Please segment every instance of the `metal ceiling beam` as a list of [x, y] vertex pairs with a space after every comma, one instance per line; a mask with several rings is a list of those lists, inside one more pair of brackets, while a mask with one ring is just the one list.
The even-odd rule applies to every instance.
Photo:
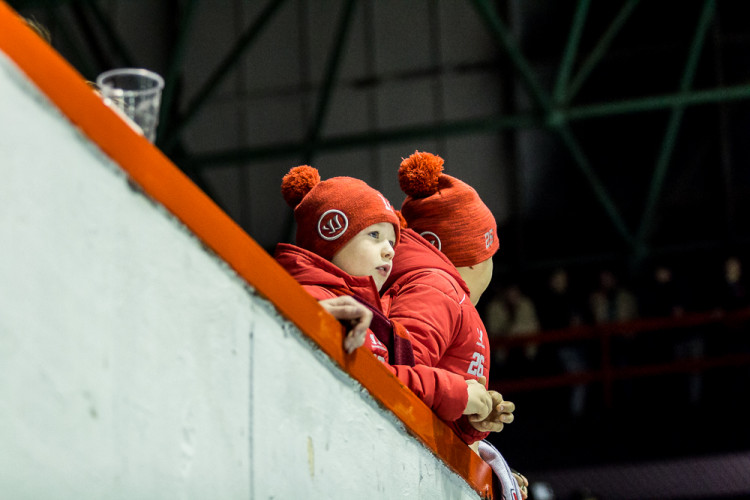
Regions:
[[[454, 121], [440, 124], [429, 124], [354, 134], [349, 134], [320, 138], [317, 144], [317, 151], [353, 149], [365, 146], [402, 142], [418, 139], [427, 139], [439, 136], [453, 136], [494, 132], [502, 130], [542, 128], [548, 126], [547, 122], [536, 113], [529, 112], [520, 114], [493, 116], [478, 119]], [[621, 114], [627, 114], [671, 108], [678, 104], [685, 106], [750, 99], [750, 85], [745, 85], [682, 93], [575, 108], [566, 111], [564, 117], [566, 121], [572, 121]], [[250, 163], [268, 159], [293, 157], [303, 153], [305, 145], [305, 141], [289, 141], [269, 145], [193, 155], [178, 159], [182, 162], [205, 168], [238, 162]]]
[[[720, 154], [721, 176], [724, 193], [725, 234], [728, 242], [734, 242], [737, 238], [735, 219], [737, 202], [733, 186], [733, 173], [731, 157], [731, 147], [729, 121], [729, 107], [721, 103], [718, 107], [719, 113], [719, 126], [717, 131], [720, 143]], [[722, 40], [720, 29], [722, 23], [719, 10], [714, 15], [714, 22], [712, 28], [714, 72], [717, 83], [722, 86], [725, 81], [725, 70], [721, 52]]]
[[[83, 0], [41, 0], [37, 2], [11, 2], [17, 10], [35, 7], [44, 9], [49, 20], [48, 28], [61, 38], [61, 43], [54, 44], [68, 46], [71, 62], [82, 75], [90, 80], [94, 80], [101, 71], [122, 65], [127, 66], [136, 66], [134, 59], [118, 35], [111, 22], [102, 12], [96, 3]], [[59, 9], [68, 6], [75, 21], [73, 25], [61, 21]], [[86, 45], [82, 46], [72, 34], [70, 29], [77, 30], [81, 35]]]
[[162, 100], [160, 108], [160, 114], [157, 135], [157, 139], [167, 134], [171, 127], [170, 119], [177, 111], [175, 103], [175, 91], [185, 53], [190, 29], [198, 0], [188, 0], [185, 8], [182, 13], [177, 33], [176, 39], [170, 45], [172, 49], [169, 56], [169, 60], [166, 73], [164, 77], [165, 82], [165, 86], [162, 93]]
[[617, 231], [629, 246], [632, 250], [635, 244], [635, 240], [618, 210], [614, 202], [603, 184], [599, 179], [580, 145], [576, 140], [568, 124], [564, 123], [556, 129], [573, 157], [577, 166], [588, 179], [591, 187], [597, 199], [604, 209]]
[[[560, 112], [564, 118], [557, 130], [561, 138], [568, 148], [579, 168], [589, 180], [597, 198], [617, 230], [632, 249], [634, 242], [631, 234], [609, 194], [596, 175], [589, 161], [572, 133], [565, 112]], [[553, 101], [556, 106], [563, 106], [570, 100], [567, 96], [569, 75], [577, 54], [578, 46], [590, 4], [590, 0], [581, 0], [578, 4], [573, 23], [562, 59], [553, 94]]]
[[553, 93], [553, 103], [557, 106], [569, 101], [566, 97], [568, 85], [571, 69], [575, 60], [581, 36], [590, 4], [590, 0], [581, 0], [578, 4], [574, 18], [573, 24], [563, 56]]
[[505, 26], [496, 14], [489, 0], [472, 0], [472, 4], [482, 20], [485, 22], [490, 32], [505, 51], [518, 71], [522, 81], [529, 92], [532, 99], [543, 112], [547, 113], [550, 108], [550, 100], [546, 92], [538, 82], [532, 68], [518, 49], [510, 34]]
[[111, 21], [99, 8], [95, 2], [84, 2], [95, 19], [99, 24], [106, 39], [115, 52], [121, 59], [124, 66], [132, 67], [137, 66], [135, 59], [117, 34]]
[[[546, 116], [546, 125], [556, 130], [563, 142], [569, 150], [578, 169], [584, 174], [596, 197], [617, 230], [626, 242], [632, 244], [634, 240], [623, 219], [606, 189], [583, 152], [568, 125], [565, 110], [561, 108], [553, 107], [550, 98], [538, 82], [530, 66], [505, 27], [487, 0], [473, 0], [474, 5], [481, 17], [488, 26], [491, 32], [508, 54], [535, 102], [542, 110]], [[578, 10], [576, 22], [578, 25], [571, 31], [566, 52], [574, 53], [587, 7]], [[580, 0], [580, 4], [588, 1]], [[563, 69], [566, 63], [562, 64]]]
[[25, 9], [32, 8], [52, 8], [67, 4], [75, 0], [7, 0], [9, 4], [13, 8], [18, 11]]
[[[328, 113], [330, 100], [339, 71], [344, 46], [345, 46], [355, 6], [355, 0], [345, 0], [339, 20], [337, 33], [327, 62], [325, 76], [319, 94], [315, 113], [308, 128], [303, 148], [301, 163], [310, 165], [318, 149], [318, 145], [324, 122]], [[284, 226], [284, 234], [291, 235], [294, 224], [294, 216], [292, 212], [288, 212]]]
[[172, 151], [182, 129], [190, 122], [223, 80], [246, 50], [263, 30], [285, 2], [287, 0], [270, 0], [266, 6], [246, 32], [240, 38], [203, 85], [197, 92], [176, 124], [166, 135], [159, 145], [166, 153]]
[[750, 98], [750, 85], [739, 85], [703, 90], [696, 90], [627, 100], [575, 107], [565, 111], [567, 120], [578, 120], [649, 111], [659, 110], [681, 106], [685, 106], [741, 100]]
[[[647, 199], [636, 238], [636, 253], [635, 258], [636, 262], [643, 258], [646, 252], [645, 241], [653, 222], [656, 205], [663, 187], [665, 177], [669, 166], [685, 108], [684, 104], [676, 104], [672, 109], [659, 156], [654, 171], [650, 185]], [[706, 0], [698, 22], [680, 84], [680, 92], [687, 92], [692, 86], [700, 56], [702, 52], [706, 36], [715, 11], [715, 0]]]
[[[53, 7], [49, 7], [48, 12], [52, 20], [49, 27], [51, 31], [55, 33], [56, 39], [53, 40], [53, 45], [64, 45], [70, 47], [70, 61], [81, 74], [88, 78], [92, 78], [92, 76], [97, 74], [98, 69], [94, 63], [92, 63], [87, 55], [89, 52], [86, 47], [81, 45], [78, 41], [77, 37], [73, 36], [71, 32], [73, 28], [69, 23], [61, 22], [58, 15], [53, 12]], [[61, 39], [61, 44], [57, 42]]]
[[344, 46], [345, 46], [355, 6], [356, 0], [345, 0], [340, 18], [336, 37], [328, 61], [325, 77], [319, 93], [315, 115], [308, 129], [305, 141], [305, 147], [302, 162], [306, 164], [311, 163], [319, 141], [324, 121], [329, 109], [330, 100], [339, 70]]
[[[385, 130], [320, 138], [316, 145], [316, 151], [327, 151], [353, 149], [369, 146], [442, 136], [453, 136], [520, 128], [532, 128], [544, 125], [537, 116], [529, 114], [512, 116], [494, 116], [484, 119], [449, 122], [437, 125], [412, 126]], [[205, 168], [232, 163], [245, 163], [276, 158], [294, 157], [303, 153], [306, 147], [306, 141], [291, 141], [262, 146], [210, 153], [192, 155], [177, 161]]]
[[94, 58], [96, 69], [96, 74], [86, 75], [89, 79], [93, 80], [98, 73], [114, 66], [114, 62], [99, 42], [95, 30], [86, 15], [85, 10], [86, 3], [82, 0], [76, 0], [71, 3], [70, 7], [80, 32], [85, 40], [88, 51]]
[[605, 32], [587, 57], [581, 65], [576, 75], [568, 87], [564, 103], [571, 102], [590, 73], [606, 53], [615, 37], [623, 27], [640, 0], [628, 0], [623, 6]]

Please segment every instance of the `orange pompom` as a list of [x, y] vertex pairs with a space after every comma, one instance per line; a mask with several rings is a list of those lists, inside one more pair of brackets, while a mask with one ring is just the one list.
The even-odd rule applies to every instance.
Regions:
[[282, 196], [290, 207], [295, 208], [310, 191], [313, 187], [317, 185], [321, 180], [318, 170], [308, 165], [303, 165], [293, 168], [283, 177], [281, 188]]
[[443, 170], [444, 160], [438, 156], [430, 153], [417, 151], [402, 161], [399, 170], [399, 183], [402, 190], [406, 194], [415, 198], [421, 198], [429, 196], [437, 192], [439, 178]]

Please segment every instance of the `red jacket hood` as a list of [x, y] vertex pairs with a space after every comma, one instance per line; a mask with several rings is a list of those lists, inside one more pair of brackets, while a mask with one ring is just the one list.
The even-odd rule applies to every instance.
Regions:
[[396, 249], [391, 273], [382, 290], [384, 291], [405, 275], [412, 272], [428, 269], [440, 269], [453, 276], [468, 295], [469, 290], [456, 268], [446, 256], [413, 230], [407, 228], [401, 230], [401, 239]]
[[362, 277], [351, 276], [329, 261], [312, 252], [291, 244], [281, 243], [275, 248], [274, 259], [302, 285], [315, 286], [331, 289], [346, 290], [382, 310], [378, 290], [374, 281], [370, 276]]

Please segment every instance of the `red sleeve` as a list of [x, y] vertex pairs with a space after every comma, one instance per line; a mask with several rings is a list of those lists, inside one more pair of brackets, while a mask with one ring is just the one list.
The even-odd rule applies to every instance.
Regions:
[[441, 419], [449, 423], [461, 417], [468, 401], [468, 394], [466, 381], [461, 376], [442, 369], [419, 365], [414, 366], [394, 365], [386, 365], [391, 372], [407, 387], [413, 392]]
[[[437, 364], [448, 346], [452, 341], [452, 332], [445, 333], [437, 325], [456, 324], [460, 313], [460, 306], [443, 290], [426, 280], [415, 279], [412, 283], [402, 288], [392, 302], [390, 318], [398, 320], [408, 331], [412, 341], [417, 365], [411, 366], [384, 364], [403, 384], [415, 393], [440, 419], [445, 421], [463, 441], [469, 444], [485, 438], [489, 433], [482, 433], [474, 429], [463, 414], [468, 398], [465, 379], [460, 375], [438, 368], [433, 368], [433, 364]], [[337, 297], [334, 293], [323, 287], [306, 285], [302, 287], [317, 300]], [[413, 308], [409, 309], [408, 304], [414, 304]]]
[[455, 296], [455, 290], [444, 277], [433, 273], [425, 273], [414, 278], [400, 288], [392, 295], [388, 297], [389, 303], [388, 317], [401, 323], [408, 331], [411, 337], [416, 363], [431, 366], [437, 366], [453, 340], [454, 332], [450, 325], [460, 324], [461, 307]]
[[335, 293], [322, 286], [310, 285], [303, 285], [303, 288], [312, 296], [318, 301], [338, 297]]
[[465, 379], [459, 375], [442, 369], [419, 365], [412, 367], [400, 365], [386, 365], [391, 372], [407, 387], [415, 393], [441, 420], [445, 421], [467, 445], [485, 439], [490, 433], [477, 431], [468, 420], [467, 416], [463, 415], [468, 399], [468, 393]]

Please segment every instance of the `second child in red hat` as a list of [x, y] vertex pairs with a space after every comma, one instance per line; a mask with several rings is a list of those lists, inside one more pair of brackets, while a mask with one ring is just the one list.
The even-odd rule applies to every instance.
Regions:
[[[496, 222], [492, 214], [472, 187], [458, 179], [443, 173], [443, 159], [430, 153], [416, 152], [401, 162], [399, 170], [399, 184], [407, 196], [400, 211], [408, 228], [401, 229], [401, 243], [382, 297], [389, 318], [405, 326], [411, 334], [416, 363], [446, 369], [467, 379], [486, 379], [489, 374], [489, 345], [484, 326], [475, 306], [492, 277], [492, 257], [499, 247]], [[464, 418], [454, 423], [454, 430], [469, 445], [486, 438], [490, 430], [501, 430], [504, 424], [512, 421], [513, 403], [503, 402], [509, 413], [495, 422], [476, 423]]]
[[[443, 173], [444, 159], [427, 152], [416, 152], [401, 162], [399, 169], [399, 184], [407, 196], [400, 209], [406, 226], [401, 231], [401, 242], [382, 298], [388, 317], [406, 327], [411, 334], [416, 363], [448, 370], [467, 379], [485, 381], [489, 377], [490, 347], [485, 328], [475, 306], [489, 284], [493, 272], [492, 257], [499, 248], [496, 222], [491, 212], [472, 187], [458, 179]], [[484, 440], [491, 431], [501, 431], [504, 425], [513, 421], [514, 404], [495, 391], [491, 391], [493, 398], [493, 412], [484, 422], [462, 418], [451, 423], [455, 433], [490, 463], [506, 464], [503, 458]], [[501, 474], [505, 498], [512, 498], [519, 493], [525, 498], [526, 480], [520, 475], [513, 479], [509, 474]]]

